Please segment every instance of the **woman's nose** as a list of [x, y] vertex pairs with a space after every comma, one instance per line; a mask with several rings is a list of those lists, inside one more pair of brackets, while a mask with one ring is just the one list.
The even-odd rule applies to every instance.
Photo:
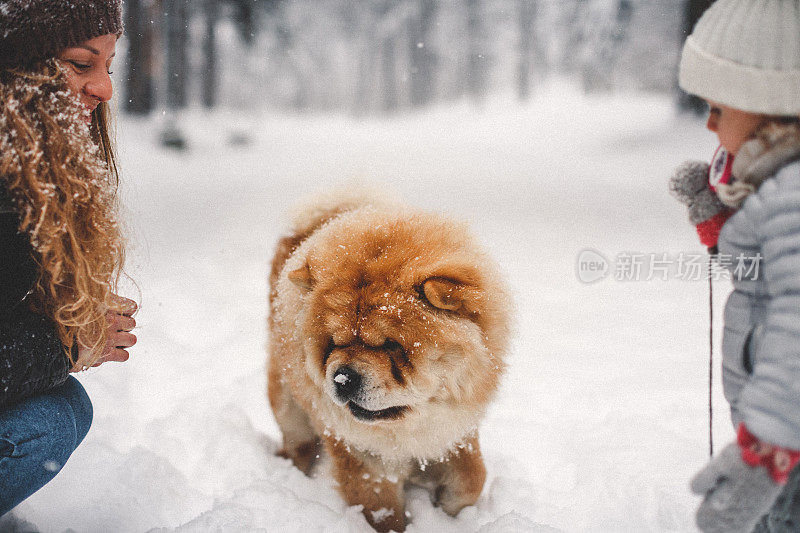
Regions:
[[87, 82], [84, 87], [84, 92], [89, 96], [103, 102], [109, 101], [113, 95], [113, 87], [111, 79], [107, 72], [103, 71], [102, 73], [99, 73]]

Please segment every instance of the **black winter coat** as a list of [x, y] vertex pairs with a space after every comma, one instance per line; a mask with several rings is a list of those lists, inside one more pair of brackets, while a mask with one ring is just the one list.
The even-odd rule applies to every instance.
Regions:
[[19, 217], [8, 198], [4, 186], [0, 183], [0, 412], [24, 399], [46, 391], [61, 384], [67, 379], [71, 366], [54, 324], [48, 319], [31, 311], [23, 300], [34, 284], [38, 276], [38, 267], [33, 258], [31, 245], [27, 236], [18, 231]]

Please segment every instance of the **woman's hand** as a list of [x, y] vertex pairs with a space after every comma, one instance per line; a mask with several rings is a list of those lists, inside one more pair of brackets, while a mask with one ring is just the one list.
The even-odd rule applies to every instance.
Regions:
[[129, 353], [126, 349], [133, 346], [137, 341], [136, 336], [130, 332], [136, 327], [136, 320], [131, 316], [136, 307], [132, 301], [128, 300], [133, 306], [133, 311], [122, 314], [112, 311], [106, 312], [106, 318], [108, 325], [108, 337], [102, 358], [91, 366], [95, 367], [100, 366], [102, 363], [111, 361], [118, 362], [123, 362], [129, 360]]
[[[136, 327], [136, 322], [132, 315], [136, 312], [137, 306], [135, 302], [129, 299], [115, 295], [116, 309], [108, 311], [105, 316], [108, 326], [107, 340], [101, 358], [91, 366], [96, 367], [106, 362], [123, 362], [129, 360], [129, 353], [126, 349], [135, 345], [137, 338], [130, 332]], [[79, 352], [79, 360], [85, 360], [89, 348], [82, 348]], [[85, 368], [77, 364], [73, 372], [81, 370]]]

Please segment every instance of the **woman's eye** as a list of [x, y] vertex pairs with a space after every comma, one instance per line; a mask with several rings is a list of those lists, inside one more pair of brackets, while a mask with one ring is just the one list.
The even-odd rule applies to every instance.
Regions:
[[69, 61], [76, 69], [80, 71], [85, 71], [92, 67], [91, 66], [90, 64], [83, 63], [76, 61]]

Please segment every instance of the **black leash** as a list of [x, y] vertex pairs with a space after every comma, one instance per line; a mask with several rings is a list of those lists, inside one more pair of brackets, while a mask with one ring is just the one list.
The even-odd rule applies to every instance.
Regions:
[[714, 255], [716, 251], [712, 249], [709, 255], [709, 268], [708, 272], [709, 292], [709, 395], [708, 399], [709, 419], [709, 452], [711, 457], [713, 457], [713, 366], [713, 350], [714, 346], [713, 341], [713, 279], [712, 272]]

